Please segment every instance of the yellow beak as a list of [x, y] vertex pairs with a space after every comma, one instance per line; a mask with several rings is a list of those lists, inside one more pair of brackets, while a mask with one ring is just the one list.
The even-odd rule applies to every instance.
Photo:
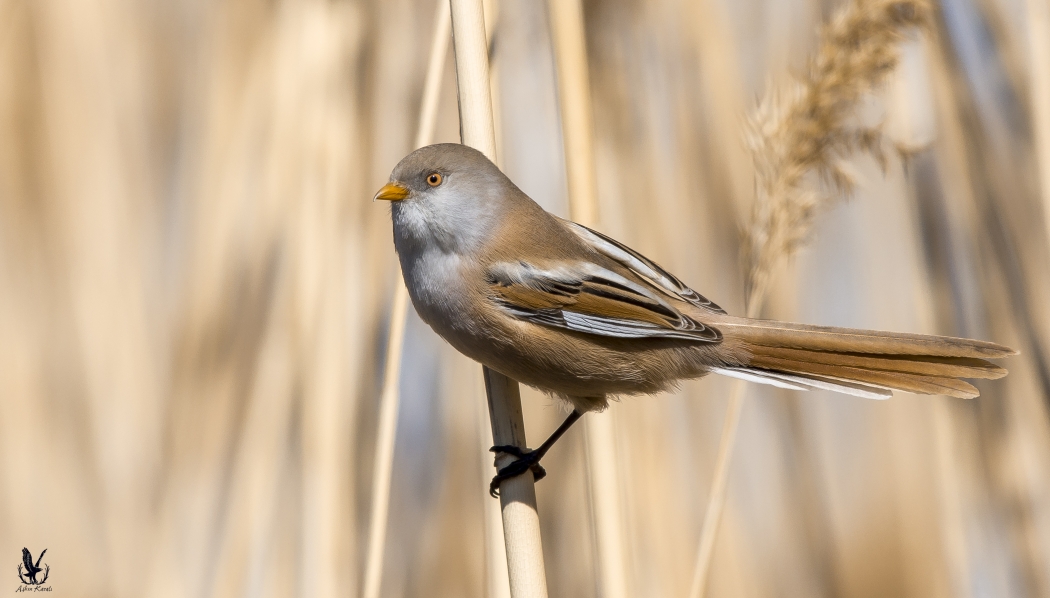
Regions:
[[373, 201], [377, 200], [398, 201], [406, 199], [410, 195], [410, 190], [402, 185], [397, 183], [388, 183], [379, 190], [374, 197]]

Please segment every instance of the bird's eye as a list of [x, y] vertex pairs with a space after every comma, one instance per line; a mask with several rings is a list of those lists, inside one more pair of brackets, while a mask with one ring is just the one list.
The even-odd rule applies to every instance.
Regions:
[[429, 174], [426, 180], [429, 186], [434, 187], [438, 187], [443, 181], [443, 176], [439, 173], [435, 172], [430, 174]]

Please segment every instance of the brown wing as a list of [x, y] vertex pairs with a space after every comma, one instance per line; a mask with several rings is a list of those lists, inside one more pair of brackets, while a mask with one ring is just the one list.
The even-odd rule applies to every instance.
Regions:
[[648, 288], [594, 264], [577, 262], [542, 269], [524, 261], [513, 263], [506, 262], [494, 265], [488, 272], [488, 278], [495, 300], [515, 317], [548, 326], [608, 337], [633, 338], [672, 338], [707, 343], [719, 343], [723, 338], [719, 331], [683, 314]]

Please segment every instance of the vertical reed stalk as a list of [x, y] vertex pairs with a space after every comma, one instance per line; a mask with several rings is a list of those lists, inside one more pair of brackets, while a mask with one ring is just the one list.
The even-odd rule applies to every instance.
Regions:
[[[596, 226], [598, 218], [597, 186], [593, 142], [593, 123], [582, 5], [580, 0], [552, 0], [548, 3], [552, 39], [557, 70], [559, 99], [571, 219], [587, 226]], [[587, 462], [597, 555], [600, 594], [605, 598], [626, 598], [627, 592], [625, 549], [621, 495], [612, 413], [591, 414], [584, 421]]]
[[[506, 480], [500, 484], [500, 496], [510, 592], [511, 598], [547, 598], [547, 592], [538, 513], [536, 506], [535, 487], [533, 477], [527, 474]], [[484, 366], [483, 371], [494, 444], [511, 444], [523, 448], [527, 446], [518, 384], [509, 378]], [[514, 458], [506, 456], [497, 459], [496, 468], [509, 464]]]
[[706, 590], [710, 563], [713, 553], [714, 543], [726, 498], [726, 488], [728, 480], [729, 469], [743, 405], [743, 393], [745, 385], [743, 380], [732, 380], [730, 389], [727, 410], [719, 443], [713, 480], [703, 522], [695, 566], [689, 593], [690, 598], [701, 598]]
[[627, 565], [621, 488], [614, 435], [615, 430], [611, 412], [592, 414], [585, 420], [584, 428], [591, 503], [598, 567], [600, 595], [604, 598], [625, 598], [629, 595], [627, 589]]
[[[507, 566], [507, 556], [503, 532], [501, 505], [494, 501], [484, 499], [485, 563], [486, 567], [485, 594], [488, 598], [510, 598], [510, 585]], [[499, 63], [495, 58], [495, 30], [499, 21], [499, 2], [495, 0], [483, 0], [483, 7], [489, 56], [489, 85], [492, 102], [492, 116], [495, 140], [496, 165], [502, 169], [502, 125], [500, 94]], [[488, 411], [487, 402], [481, 401], [481, 393], [472, 393], [472, 401], [477, 417], [479, 445], [483, 445], [491, 435], [491, 427], [487, 420]], [[489, 475], [492, 465], [488, 451], [479, 453], [483, 480]]]
[[935, 401], [932, 414], [934, 433], [935, 457], [937, 465], [935, 482], [938, 494], [938, 502], [939, 526], [941, 533], [949, 579], [951, 595], [960, 598], [967, 598], [972, 595], [966, 565], [968, 557], [967, 542], [964, 531], [966, 518], [960, 500], [963, 482], [957, 461], [956, 440], [949, 403], [950, 399], [939, 397]]
[[[401, 361], [408, 304], [408, 292], [400, 277], [394, 293], [391, 313], [383, 382], [383, 390], [381, 395], [373, 472], [371, 514], [363, 596], [367, 598], [378, 598], [381, 584], [389, 508], [390, 487], [399, 407], [399, 384]], [[450, 15], [444, 0], [437, 0], [433, 36], [422, 99], [415, 148], [431, 144], [434, 133], [438, 103], [450, 33]]]
[[[495, 162], [495, 138], [489, 77], [488, 48], [482, 0], [450, 0], [452, 12], [452, 25], [456, 63], [462, 143], [477, 149]], [[534, 482], [531, 475], [521, 475], [503, 482], [500, 487], [500, 494], [511, 594], [513, 598], [545, 598], [547, 593]], [[519, 390], [516, 382], [497, 372], [484, 367], [484, 374], [494, 443], [498, 445], [513, 445], [525, 448], [526, 442]], [[499, 455], [496, 466], [501, 468], [514, 460], [511, 455]]]
[[500, 4], [498, 0], [483, 0], [483, 6], [487, 38], [487, 44], [490, 62], [489, 68], [490, 94], [493, 99], [491, 103], [493, 112], [493, 124], [496, 150], [497, 166], [503, 169], [502, 156], [503, 144], [502, 121], [502, 104], [498, 101], [500, 85], [500, 73], [499, 62], [495, 60], [496, 44], [495, 37], [497, 25], [499, 21], [499, 14]]
[[[954, 422], [949, 399], [940, 398], [934, 400], [929, 414], [932, 426], [934, 474], [932, 481], [936, 502], [937, 526], [943, 577], [939, 581], [949, 595], [964, 598], [971, 596], [968, 567], [970, 549], [966, 536], [965, 498], [962, 490], [966, 485], [965, 465], [960, 462], [959, 431]], [[945, 228], [943, 234], [954, 247], [944, 253], [961, 262], [966, 260], [968, 252], [960, 232], [970, 230], [975, 226], [970, 208], [976, 202], [974, 196], [976, 186], [970, 177], [975, 176], [965, 165], [967, 158], [965, 148], [967, 144], [953, 95], [956, 91], [950, 79], [949, 68], [939, 51], [930, 52], [930, 65], [926, 70], [933, 97], [937, 144], [953, 151], [940, 153], [935, 167], [944, 172], [926, 174], [951, 180], [952, 184], [937, 191], [937, 195], [944, 194], [952, 197], [950, 203], [956, 206], [951, 212], [946, 204], [933, 218]], [[959, 317], [954, 313], [967, 310], [967, 302], [961, 295], [959, 284], [943, 285], [949, 289], [940, 292], [947, 297], [937, 298], [939, 285], [933, 284], [931, 302], [950, 319]], [[913, 190], [917, 202], [940, 202], [945, 200], [920, 197], [919, 183], [923, 174], [917, 169]], [[953, 269], [963, 270], [966, 266], [953, 264], [939, 267], [949, 273]], [[935, 42], [930, 45], [935, 49], [941, 46]]]
[[1026, 0], [1029, 44], [1030, 102], [1032, 114], [1036, 155], [1037, 175], [1039, 182], [1046, 228], [1050, 239], [1050, 4], [1045, 0]]
[[[745, 292], [748, 318], [759, 315], [776, 266], [808, 240], [815, 214], [838, 197], [848, 195], [854, 182], [840, 163], [851, 154], [865, 151], [883, 163], [880, 131], [855, 125], [850, 119], [859, 100], [883, 81], [899, 62], [899, 45], [906, 31], [927, 24], [930, 10], [924, 0], [855, 0], [840, 9], [822, 31], [822, 41], [801, 79], [786, 89], [772, 89], [753, 116], [748, 140], [755, 166], [757, 196], [745, 234], [744, 246], [747, 277]], [[730, 464], [743, 405], [743, 383], [736, 380], [731, 388], [707, 511], [704, 519], [690, 594], [691, 598], [700, 598], [705, 592], [715, 539], [724, 504]]]
[[[503, 533], [502, 515], [500, 504], [485, 497], [484, 503], [484, 520], [486, 572], [484, 597], [489, 598], [510, 598], [510, 587], [506, 549]], [[475, 404], [477, 435], [482, 445], [491, 434], [491, 428], [487, 416], [487, 405], [480, 402], [481, 392], [471, 392], [471, 398]], [[486, 479], [491, 471], [492, 463], [487, 452], [478, 451], [481, 479]]]
[[581, 0], [550, 0], [549, 5], [549, 17], [557, 70], [559, 103], [566, 165], [570, 213], [572, 220], [589, 227], [598, 223], [598, 206], [593, 141], [593, 122]]

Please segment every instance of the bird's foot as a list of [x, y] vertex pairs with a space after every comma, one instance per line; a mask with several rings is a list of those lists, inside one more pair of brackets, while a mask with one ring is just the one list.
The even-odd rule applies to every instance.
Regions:
[[539, 463], [543, 455], [542, 453], [509, 445], [491, 446], [490, 451], [496, 453], [505, 453], [517, 457], [515, 461], [500, 469], [490, 483], [490, 495], [495, 498], [499, 496], [499, 487], [502, 481], [524, 474], [528, 471], [532, 471], [535, 481], [540, 481], [547, 473]]

